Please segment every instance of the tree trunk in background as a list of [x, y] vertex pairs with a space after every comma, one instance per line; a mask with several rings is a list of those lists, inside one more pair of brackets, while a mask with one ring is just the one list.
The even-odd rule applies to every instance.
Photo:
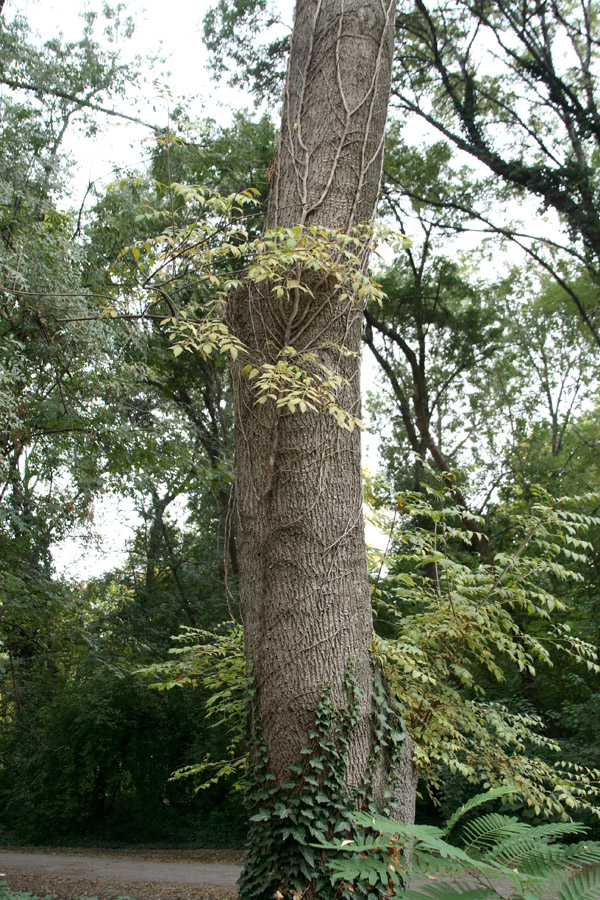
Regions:
[[[372, 625], [363, 524], [360, 432], [343, 430], [329, 413], [277, 411], [273, 402], [256, 405], [251, 383], [240, 371], [250, 361], [274, 362], [283, 346], [308, 351], [346, 380], [336, 402], [355, 416], [360, 416], [360, 355], [362, 308], [358, 301], [342, 301], [325, 285], [316, 285], [309, 272], [299, 276], [315, 286], [314, 298], [301, 293], [295, 302], [276, 299], [266, 288], [247, 286], [229, 299], [229, 326], [251, 351], [233, 367], [236, 412], [235, 457], [240, 601], [248, 660], [252, 662], [257, 689], [257, 714], [272, 770], [281, 782], [305, 745], [324, 689], [330, 685], [334, 703], [340, 708], [348, 702], [344, 683], [350, 666], [361, 695], [361, 719], [353, 734], [346, 777], [348, 785], [358, 785], [364, 777], [371, 747], [373, 675], [369, 653]], [[392, 65], [395, 0], [297, 0], [281, 132], [267, 218], [267, 228], [318, 225], [339, 230], [372, 220], [378, 198]]]

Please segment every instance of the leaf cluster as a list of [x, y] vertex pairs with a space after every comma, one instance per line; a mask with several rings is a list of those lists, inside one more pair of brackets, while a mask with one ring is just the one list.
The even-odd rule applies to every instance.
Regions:
[[[218, 0], [207, 13], [204, 20], [204, 41], [212, 55], [213, 66], [219, 77], [229, 72], [231, 84], [249, 84], [259, 99], [279, 100], [284, 81], [286, 61], [289, 53], [290, 34], [278, 27], [281, 23], [274, 5], [266, 0], [238, 0], [234, 5], [225, 0]], [[267, 42], [256, 38], [258, 36], [272, 38]]]
[[565, 611], [565, 601], [557, 595], [556, 586], [582, 579], [576, 567], [591, 547], [580, 534], [597, 520], [578, 511], [585, 498], [563, 499], [555, 506], [542, 490], [529, 512], [513, 517], [515, 541], [511, 550], [496, 554], [492, 565], [471, 558], [472, 531], [464, 523], [467, 513], [452, 501], [452, 484], [445, 478], [432, 485], [422, 485], [422, 492], [396, 498], [396, 513], [377, 511], [373, 519], [388, 531], [393, 549], [383, 558], [376, 552], [371, 559], [379, 574], [372, 591], [378, 629], [384, 636], [375, 638], [373, 651], [381, 662], [394, 695], [402, 699], [419, 769], [433, 793], [442, 785], [445, 771], [458, 772], [471, 783], [492, 786], [510, 783], [534, 812], [557, 813], [566, 819], [572, 809], [588, 809], [598, 814], [598, 772], [579, 768], [570, 771], [560, 762], [560, 746], [544, 734], [543, 723], [537, 716], [486, 696], [486, 677], [502, 684], [513, 670], [533, 679], [539, 666], [552, 666], [554, 652], [565, 654], [577, 665], [595, 674], [599, 669], [595, 647], [573, 635], [557, 615]]
[[186, 777], [197, 779], [196, 790], [204, 790], [224, 778], [235, 777], [234, 788], [239, 790], [243, 786], [240, 777], [245, 774], [247, 760], [245, 743], [246, 735], [246, 672], [241, 625], [232, 625], [218, 634], [186, 626], [174, 639], [178, 645], [170, 649], [171, 659], [163, 663], [157, 663], [139, 670], [138, 674], [145, 678], [160, 679], [151, 681], [149, 687], [155, 690], [166, 691], [191, 685], [208, 693], [205, 708], [205, 719], [214, 726], [225, 725], [229, 733], [226, 756], [219, 760], [214, 760], [207, 756], [203, 761], [178, 769], [173, 776], [174, 781]]
[[[276, 359], [260, 358], [237, 338], [227, 324], [226, 299], [231, 291], [247, 290], [251, 286], [267, 291], [284, 309], [297, 308], [301, 298], [314, 299], [314, 282], [328, 285], [329, 301], [341, 307], [345, 304], [382, 303], [383, 293], [365, 270], [365, 261], [371, 251], [384, 241], [396, 249], [406, 246], [406, 238], [378, 225], [359, 226], [347, 232], [312, 226], [267, 231], [261, 238], [250, 240], [239, 222], [256, 203], [254, 190], [224, 197], [190, 185], [172, 184], [174, 194], [198, 205], [206, 212], [203, 220], [179, 229], [172, 225], [138, 245], [123, 249], [122, 255], [130, 251], [142, 276], [151, 304], [164, 301], [174, 314], [160, 322], [171, 329], [172, 353], [197, 352], [205, 359], [214, 354], [227, 354], [233, 359], [250, 360], [240, 370], [253, 381], [257, 404], [273, 401], [278, 408], [287, 407], [290, 412], [329, 411], [341, 427], [351, 430], [362, 423], [337, 403], [337, 394], [345, 381], [328, 366], [320, 362], [314, 352], [303, 352], [288, 343], [276, 350]], [[218, 296], [177, 308], [177, 293], [193, 280], [196, 292], [203, 284]], [[345, 347], [330, 347], [343, 355], [350, 353]]]

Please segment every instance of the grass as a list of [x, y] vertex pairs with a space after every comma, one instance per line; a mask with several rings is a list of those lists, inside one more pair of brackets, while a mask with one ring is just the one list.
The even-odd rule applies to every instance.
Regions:
[[[42, 898], [31, 892], [25, 891], [17, 891], [10, 889], [7, 885], [0, 882], [0, 900], [57, 900], [57, 894], [47, 894]], [[99, 898], [82, 895], [77, 900], [97, 900]], [[132, 898], [126, 895], [122, 895], [114, 898], [114, 900], [132, 900]], [[0, 872], [0, 878], [4, 876]]]

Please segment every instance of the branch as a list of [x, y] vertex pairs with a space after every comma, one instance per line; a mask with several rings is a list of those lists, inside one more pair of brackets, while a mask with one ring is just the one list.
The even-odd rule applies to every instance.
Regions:
[[[135, 123], [151, 130], [156, 133], [160, 133], [161, 129], [157, 126], [146, 122], [139, 118], [93, 103], [78, 96], [54, 87], [44, 87], [26, 82], [21, 82], [2, 76], [0, 79], [0, 84], [3, 84], [15, 90], [22, 90], [36, 93], [37, 94], [49, 94], [58, 98], [72, 102], [78, 105], [109, 116], [118, 118]], [[3, 7], [0, 4], [0, 13]]]

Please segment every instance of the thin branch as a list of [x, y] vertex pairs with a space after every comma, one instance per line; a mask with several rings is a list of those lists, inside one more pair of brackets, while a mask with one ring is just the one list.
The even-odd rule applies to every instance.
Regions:
[[21, 90], [33, 92], [37, 94], [49, 94], [56, 97], [76, 103], [80, 107], [89, 109], [113, 117], [119, 118], [142, 126], [156, 133], [161, 133], [162, 129], [158, 126], [148, 123], [141, 119], [103, 106], [84, 99], [74, 94], [67, 92], [55, 87], [44, 87], [30, 83], [17, 81], [3, 76], [0, 79], [0, 83], [15, 90]]

